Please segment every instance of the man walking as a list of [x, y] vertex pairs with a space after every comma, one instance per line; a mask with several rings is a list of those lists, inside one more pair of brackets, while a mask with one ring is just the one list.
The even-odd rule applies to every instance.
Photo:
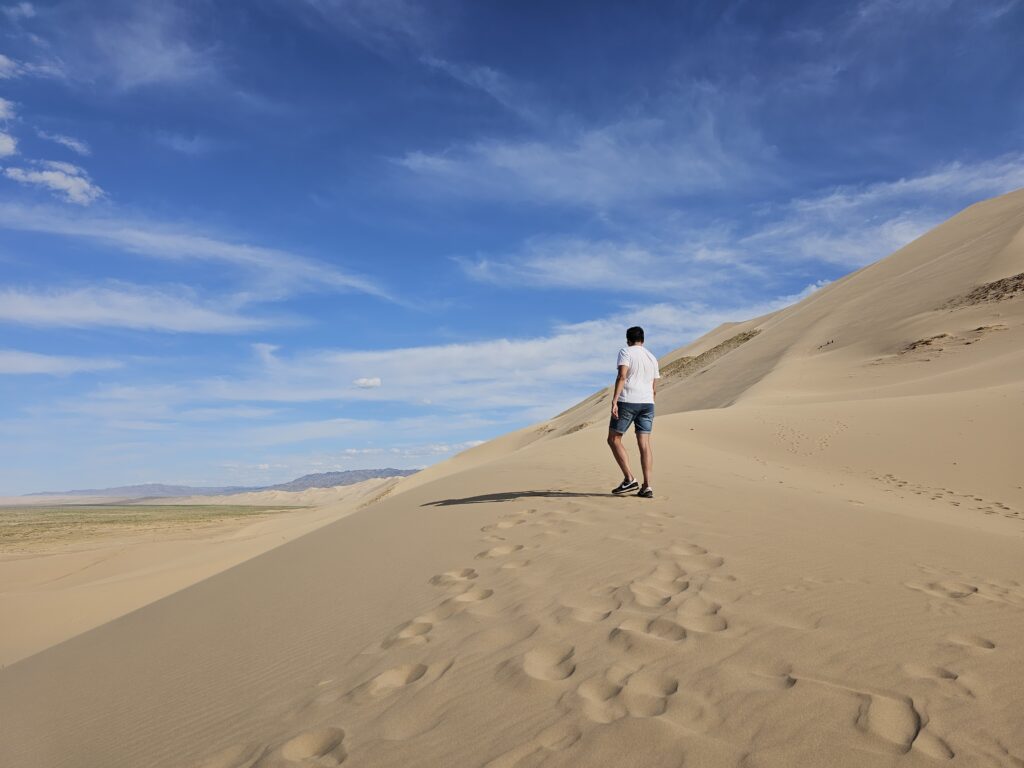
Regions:
[[[611, 409], [611, 417], [607, 441], [624, 477], [622, 483], [612, 490], [612, 494], [624, 494], [638, 489], [637, 496], [645, 498], [653, 498], [651, 478], [653, 467], [653, 455], [650, 440], [653, 424], [656, 383], [660, 376], [658, 362], [654, 355], [644, 348], [644, 330], [639, 326], [629, 328], [626, 333], [627, 346], [619, 350], [617, 361], [617, 374]], [[630, 425], [634, 424], [640, 453], [643, 476], [643, 485], [639, 486], [631, 471], [626, 450], [622, 443], [622, 437]]]

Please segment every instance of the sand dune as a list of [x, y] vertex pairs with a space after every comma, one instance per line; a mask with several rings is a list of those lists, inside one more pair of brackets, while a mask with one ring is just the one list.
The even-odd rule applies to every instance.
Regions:
[[[163, 503], [198, 505], [262, 505], [269, 508], [264, 516], [217, 520], [200, 525], [187, 520], [97, 531], [86, 537], [65, 537], [35, 544], [29, 551], [0, 551], [0, 614], [5, 629], [0, 637], [0, 666], [10, 664], [163, 597], [340, 518], [393, 489], [398, 480], [385, 478], [334, 488], [295, 492], [269, 492], [159, 500]], [[294, 509], [274, 514], [273, 505]], [[83, 521], [89, 514], [88, 508], [82, 511]]]
[[1015, 287], [1024, 268], [1024, 190], [974, 206], [898, 252], [772, 315], [719, 329], [665, 358], [655, 442], [659, 452], [654, 501], [607, 495], [617, 479], [604, 443], [608, 393], [600, 393], [549, 422], [506, 436], [418, 474], [381, 502], [0, 671], [0, 763], [11, 766], [471, 766], [841, 766], [1024, 765], [1024, 644], [1024, 498], [1019, 469], [1019, 436], [1024, 425], [1024, 294]]

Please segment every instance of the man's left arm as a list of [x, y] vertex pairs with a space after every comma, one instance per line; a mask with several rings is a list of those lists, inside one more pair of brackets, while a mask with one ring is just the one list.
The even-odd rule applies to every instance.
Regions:
[[618, 418], [618, 399], [624, 388], [627, 376], [629, 366], [624, 364], [620, 364], [616, 367], [618, 371], [613, 393], [611, 408], [611, 414], [613, 418]]

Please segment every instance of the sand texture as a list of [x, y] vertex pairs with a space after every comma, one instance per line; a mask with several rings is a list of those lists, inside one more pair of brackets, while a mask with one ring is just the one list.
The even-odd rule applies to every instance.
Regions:
[[[17, 508], [0, 507], [0, 614], [3, 630], [0, 634], [0, 668], [145, 605], [336, 520], [395, 487], [398, 479], [374, 479], [353, 485], [291, 493], [277, 491], [223, 496], [159, 500], [159, 507], [131, 504], [106, 509], [100, 504], [54, 507], [52, 515], [31, 511], [44, 505], [36, 503], [19, 516]], [[10, 524], [19, 517], [30, 517], [37, 525]]]
[[1024, 766], [1024, 498], [1020, 435], [1024, 426], [1024, 296], [1013, 279], [1024, 271], [1024, 190], [973, 206], [900, 251], [772, 315], [723, 327], [666, 357], [654, 437], [657, 459], [654, 500], [609, 496], [619, 479], [604, 441], [609, 403], [603, 391], [550, 421], [495, 440], [409, 478], [377, 503], [0, 671], [0, 764], [5, 766], [265, 768], [291, 766], [586, 766], [790, 768], [794, 766]]

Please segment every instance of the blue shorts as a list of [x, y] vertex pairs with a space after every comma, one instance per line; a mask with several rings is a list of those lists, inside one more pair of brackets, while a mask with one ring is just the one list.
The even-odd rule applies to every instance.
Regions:
[[653, 403], [636, 403], [618, 402], [618, 418], [611, 418], [609, 428], [614, 431], [623, 434], [628, 431], [630, 424], [635, 423], [635, 433], [640, 434], [648, 434], [652, 432], [655, 408]]

